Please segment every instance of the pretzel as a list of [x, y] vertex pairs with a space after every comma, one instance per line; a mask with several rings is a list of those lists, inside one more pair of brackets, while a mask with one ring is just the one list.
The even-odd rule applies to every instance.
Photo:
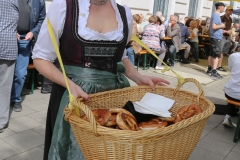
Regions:
[[132, 116], [134, 115], [123, 113], [125, 112], [121, 112], [117, 114], [117, 116], [116, 121], [119, 128], [123, 130], [131, 130], [135, 131], [139, 130], [137, 123], [134, 117]]
[[105, 125], [105, 126], [110, 127], [117, 126], [116, 120], [116, 116], [118, 115], [114, 114], [116, 115], [112, 114], [111, 115], [108, 120], [106, 124]]
[[186, 106], [182, 107], [177, 114], [175, 118], [174, 124], [175, 123], [180, 122], [181, 120], [190, 118], [191, 117], [198, 114], [202, 113], [202, 109], [200, 108], [201, 107], [195, 104], [192, 105], [188, 106]]
[[124, 113], [130, 116], [136, 121], [137, 121], [135, 117], [128, 111], [124, 109], [120, 108], [115, 108], [113, 109], [109, 109], [109, 110], [111, 113], [112, 114]]
[[160, 117], [162, 118], [159, 118], [163, 121], [168, 121], [166, 122], [173, 123], [175, 121], [175, 117], [167, 118]]
[[150, 130], [160, 128], [165, 127], [169, 124], [167, 123], [169, 122], [161, 120], [157, 118], [155, 118], [151, 120], [146, 122], [140, 122], [142, 123], [138, 124], [138, 127], [142, 130]]
[[[103, 126], [108, 122], [109, 118], [111, 115], [111, 114], [108, 109], [94, 109], [93, 111], [92, 109], [93, 116], [94, 114], [95, 119], [99, 125], [100, 124], [102, 126]], [[85, 115], [81, 116], [81, 118], [87, 121], [89, 121], [86, 115], [84, 114]]]

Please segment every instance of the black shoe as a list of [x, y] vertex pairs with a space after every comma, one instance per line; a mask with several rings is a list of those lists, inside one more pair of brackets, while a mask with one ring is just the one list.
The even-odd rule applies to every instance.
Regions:
[[217, 70], [225, 72], [227, 72], [227, 70], [226, 70], [222, 67], [218, 67]]
[[44, 94], [51, 93], [52, 87], [50, 86], [46, 86], [48, 87], [42, 87], [41, 89], [41, 93]]
[[219, 79], [224, 78], [217, 72], [213, 73], [215, 72], [211, 72], [211, 77], [217, 79]]
[[199, 63], [199, 60], [195, 60], [196, 63]]
[[13, 102], [13, 110], [16, 112], [21, 112], [22, 111], [22, 107], [21, 102]]
[[1, 128], [0, 131], [0, 133], [4, 132], [5, 128]]
[[184, 58], [181, 62], [185, 64], [189, 64], [190, 62], [186, 59], [188, 58]]
[[207, 74], [210, 76], [211, 76], [212, 70], [207, 70]]

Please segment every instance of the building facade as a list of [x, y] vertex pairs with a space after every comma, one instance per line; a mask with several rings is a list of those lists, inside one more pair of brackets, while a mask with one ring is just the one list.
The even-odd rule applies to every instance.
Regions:
[[[187, 17], [192, 17], [206, 19], [207, 17], [211, 17], [211, 15], [215, 10], [214, 3], [216, 3], [212, 0], [116, 0], [116, 2], [122, 5], [126, 5], [130, 7], [132, 14], [142, 13], [144, 15], [148, 14], [146, 13], [151, 13], [155, 14], [157, 11], [161, 11], [166, 20], [171, 14], [178, 13], [180, 17], [180, 18]], [[229, 0], [227, 1], [220, 1], [228, 5], [232, 5], [234, 9], [240, 9], [240, 2], [234, 2], [234, 0]], [[46, 4], [47, 10], [52, 0], [46, 0]], [[239, 20], [238, 16], [233, 16], [236, 22], [237, 21]]]

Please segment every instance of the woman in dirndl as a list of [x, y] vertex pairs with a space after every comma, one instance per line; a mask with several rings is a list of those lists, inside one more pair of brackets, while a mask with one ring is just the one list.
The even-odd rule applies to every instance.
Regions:
[[[126, 55], [126, 45], [131, 38], [132, 30], [132, 14], [128, 7], [119, 5], [113, 0], [54, 0], [50, 6], [47, 16], [53, 28], [59, 47], [60, 52], [66, 72], [71, 92], [76, 97], [82, 97], [86, 100], [90, 100], [88, 94], [127, 87], [130, 86], [126, 77], [132, 80], [139, 85], [149, 85], [154, 89], [155, 85], [164, 85], [170, 83], [160, 78], [141, 75], [133, 68]], [[48, 32], [46, 19], [45, 19], [33, 51], [34, 64], [37, 70], [47, 78], [54, 82], [50, 99], [47, 116], [45, 140], [44, 153], [44, 159], [55, 160], [55, 159], [68, 160], [83, 160], [84, 157], [76, 141], [69, 123], [64, 120], [64, 115], [63, 111], [69, 101], [63, 74], [52, 62], [56, 61], [56, 55]]]

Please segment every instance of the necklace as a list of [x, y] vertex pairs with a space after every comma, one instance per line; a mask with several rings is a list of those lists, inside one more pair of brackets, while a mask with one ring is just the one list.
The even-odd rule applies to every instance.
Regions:
[[90, 0], [90, 4], [101, 6], [101, 5], [105, 5], [106, 4], [108, 0]]

